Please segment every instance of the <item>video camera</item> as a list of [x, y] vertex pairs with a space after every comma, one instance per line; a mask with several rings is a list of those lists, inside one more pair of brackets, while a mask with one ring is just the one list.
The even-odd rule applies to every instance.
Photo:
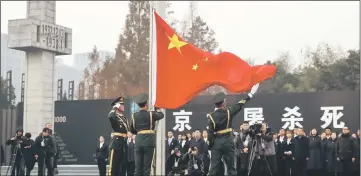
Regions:
[[251, 138], [252, 136], [252, 138], [256, 136], [257, 134], [261, 133], [262, 125], [263, 124], [254, 123], [256, 124], [251, 125], [249, 128], [249, 134]]

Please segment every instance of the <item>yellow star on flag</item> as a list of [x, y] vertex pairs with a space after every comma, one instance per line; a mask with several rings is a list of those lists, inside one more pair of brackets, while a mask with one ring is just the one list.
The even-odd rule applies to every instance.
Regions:
[[179, 41], [178, 36], [175, 34], [174, 33], [172, 37], [169, 37], [167, 34], [167, 36], [170, 41], [169, 45], [168, 46], [168, 50], [172, 49], [173, 48], [177, 48], [177, 49], [181, 54], [180, 48], [188, 44], [189, 43], [187, 43], [183, 41]]
[[192, 70], [196, 71], [198, 67], [198, 65], [196, 64], [192, 66]]

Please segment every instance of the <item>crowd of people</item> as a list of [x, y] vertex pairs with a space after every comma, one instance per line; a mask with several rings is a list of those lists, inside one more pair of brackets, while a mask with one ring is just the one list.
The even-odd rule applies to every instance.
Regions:
[[[23, 128], [17, 128], [15, 135], [7, 140], [6, 145], [10, 145], [10, 159], [9, 166], [6, 172], [6, 175], [10, 174], [12, 176], [30, 176], [31, 172], [34, 168], [37, 161], [38, 165], [38, 175], [41, 176], [45, 175], [45, 171], [47, 170], [46, 175], [51, 176], [58, 173], [56, 160], [58, 159], [59, 155], [59, 149], [54, 139], [50, 123], [47, 123], [40, 134], [32, 141], [30, 133], [24, 133]], [[2, 157], [2, 163], [4, 163], [4, 157]]]
[[[351, 134], [350, 129], [345, 126], [339, 134], [326, 127], [325, 131], [319, 132], [313, 128], [308, 134], [301, 128], [296, 128], [292, 130], [281, 129], [277, 132], [272, 132], [266, 123], [263, 123], [259, 133], [255, 134], [254, 125], [249, 125], [248, 122], [244, 122], [240, 125], [240, 129], [233, 131], [235, 156], [234, 156], [237, 173], [238, 176], [258, 175], [267, 176], [359, 176], [360, 172], [360, 130], [355, 134]], [[200, 176], [207, 175], [210, 167], [211, 153], [209, 150], [208, 134], [206, 130], [202, 131], [197, 130], [184, 132], [175, 137], [172, 130], [168, 130], [166, 146], [166, 172], [168, 176], [177, 175], [185, 175]], [[260, 146], [255, 146], [256, 141], [260, 142]], [[219, 175], [224, 175], [226, 167], [223, 167], [223, 173]]]

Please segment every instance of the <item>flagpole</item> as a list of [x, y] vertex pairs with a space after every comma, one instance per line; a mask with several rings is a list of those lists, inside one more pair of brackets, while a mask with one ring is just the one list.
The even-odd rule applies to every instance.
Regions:
[[[150, 108], [154, 107], [156, 96], [156, 75], [157, 67], [156, 69], [157, 52], [156, 31], [155, 27], [154, 10], [156, 10], [159, 15], [163, 18], [167, 17], [166, 16], [166, 1], [149, 1], [150, 5], [150, 32], [149, 55], [149, 100]], [[165, 175], [165, 132], [166, 134], [165, 127], [165, 118], [164, 118], [156, 123], [156, 144], [155, 153], [153, 157], [155, 159], [155, 163], [152, 163], [152, 170], [151, 175]], [[163, 112], [165, 116], [165, 110]], [[155, 168], [155, 172], [153, 171]]]

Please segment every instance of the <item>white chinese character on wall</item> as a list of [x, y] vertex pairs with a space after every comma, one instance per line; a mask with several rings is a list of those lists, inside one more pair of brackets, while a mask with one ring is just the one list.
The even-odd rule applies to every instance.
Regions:
[[303, 117], [300, 116], [303, 115], [299, 112], [298, 111], [300, 108], [297, 106], [296, 106], [293, 108], [285, 107], [285, 109], [283, 109], [287, 112], [283, 114], [284, 119], [283, 117], [281, 120], [282, 122], [286, 122], [282, 127], [283, 129], [287, 129], [293, 130], [296, 126], [300, 128], [302, 128], [303, 127], [301, 123], [299, 122], [303, 122]]
[[245, 108], [244, 111], [244, 120], [249, 122], [250, 125], [252, 125], [257, 122], [258, 123], [262, 123], [264, 121], [263, 114], [263, 108]]
[[181, 112], [173, 112], [173, 114], [175, 117], [175, 121], [176, 125], [173, 128], [174, 131], [178, 130], [180, 132], [184, 131], [185, 129], [190, 130], [192, 128], [189, 124], [189, 116], [192, 115], [192, 112], [187, 112], [184, 110], [179, 111]]
[[324, 112], [320, 120], [324, 122], [326, 122], [322, 125], [321, 126], [323, 129], [327, 127], [333, 122], [333, 128], [343, 128], [345, 125], [345, 123], [341, 121], [339, 123], [339, 119], [344, 115], [342, 112], [338, 112], [341, 111], [345, 108], [342, 106], [332, 106], [330, 107], [321, 107], [320, 109]]

